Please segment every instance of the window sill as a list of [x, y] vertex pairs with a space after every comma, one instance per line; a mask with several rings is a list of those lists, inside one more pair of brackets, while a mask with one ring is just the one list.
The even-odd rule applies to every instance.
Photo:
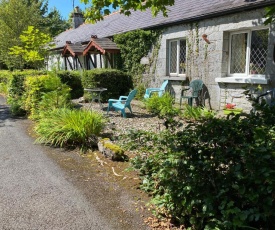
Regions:
[[188, 78], [185, 76], [177, 76], [173, 77], [167, 76], [162, 78], [164, 79], [162, 80], [176, 81], [184, 81]]
[[269, 80], [265, 78], [261, 77], [223, 77], [219, 78], [215, 78], [215, 82], [222, 83], [241, 83], [258, 84], [268, 84]]

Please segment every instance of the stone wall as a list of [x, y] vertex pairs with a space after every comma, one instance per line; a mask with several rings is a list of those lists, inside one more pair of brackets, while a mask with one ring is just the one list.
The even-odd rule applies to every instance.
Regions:
[[[243, 30], [254, 27], [263, 27], [263, 22], [262, 18], [263, 14], [263, 10], [255, 10], [247, 12], [243, 12], [225, 16], [221, 16], [213, 19], [208, 19], [197, 22], [199, 23], [177, 25], [166, 28], [163, 32], [156, 66], [157, 66], [154, 76], [154, 86], [159, 86], [164, 79], [169, 79], [170, 90], [178, 102], [180, 98], [180, 93], [182, 85], [188, 85], [191, 80], [199, 78], [203, 80], [209, 93], [205, 105], [213, 109], [218, 110], [222, 109], [225, 102], [230, 102], [232, 95], [239, 96], [234, 99], [234, 103], [241, 106], [245, 110], [249, 110], [250, 104], [244, 96], [240, 96], [244, 90], [242, 87], [247, 86], [247, 83], [220, 83], [216, 82], [216, 78], [220, 78], [227, 77], [229, 52], [229, 32]], [[168, 70], [168, 41], [172, 39], [177, 39], [182, 38], [187, 39], [187, 55], [188, 59], [187, 68], [188, 69], [185, 77], [169, 77]], [[275, 33], [273, 28], [270, 34], [270, 43], [267, 68], [268, 68], [268, 77], [271, 81], [271, 85], [263, 85], [264, 89], [275, 87], [273, 83], [275, 79], [275, 66], [272, 60]], [[202, 37], [203, 34], [207, 35], [207, 39], [211, 42], [208, 44]], [[250, 84], [249, 87], [257, 87], [257, 84]]]

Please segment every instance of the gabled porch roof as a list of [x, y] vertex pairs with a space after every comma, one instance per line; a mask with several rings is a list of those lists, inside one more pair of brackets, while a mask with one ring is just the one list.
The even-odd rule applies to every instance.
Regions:
[[66, 41], [66, 45], [64, 47], [62, 52], [62, 56], [73, 56], [71, 57], [80, 56], [84, 55], [83, 56], [87, 55], [87, 53], [103, 54], [110, 53], [119, 53], [120, 51], [115, 42], [112, 41], [108, 38], [97, 38], [96, 36], [92, 36], [91, 40], [90, 41], [86, 46], [80, 43], [76, 43], [74, 44], [70, 42], [72, 41]]
[[81, 45], [83, 44], [77, 43], [73, 44], [69, 41], [67, 41], [65, 46], [64, 47], [62, 54], [62, 56], [74, 56], [72, 57], [78, 56], [83, 54], [83, 49], [84, 51], [85, 46]]
[[97, 38], [96, 36], [92, 36], [91, 40], [85, 48], [83, 52], [83, 55], [85, 55], [89, 52], [95, 53], [99, 53], [98, 52], [102, 54], [109, 53], [119, 53], [120, 51], [115, 42], [112, 41], [108, 38]]

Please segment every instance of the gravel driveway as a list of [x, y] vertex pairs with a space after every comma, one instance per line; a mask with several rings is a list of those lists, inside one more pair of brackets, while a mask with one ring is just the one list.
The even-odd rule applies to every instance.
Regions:
[[[34, 144], [34, 139], [29, 134], [32, 123], [26, 119], [12, 118], [9, 113], [3, 97], [0, 96], [0, 213], [0, 229], [7, 229], [11, 230], [26, 229], [49, 229], [106, 230], [117, 229], [122, 230], [149, 229], [143, 222], [143, 217], [148, 215], [142, 202], [144, 197], [134, 186], [132, 190], [117, 184], [115, 178], [111, 177], [112, 173], [96, 162], [91, 154], [84, 157], [79, 155], [77, 151], [67, 151]], [[128, 179], [133, 181], [133, 177], [127, 176], [125, 181]], [[106, 164], [112, 165], [111, 161]], [[124, 180], [120, 177], [120, 181]]]

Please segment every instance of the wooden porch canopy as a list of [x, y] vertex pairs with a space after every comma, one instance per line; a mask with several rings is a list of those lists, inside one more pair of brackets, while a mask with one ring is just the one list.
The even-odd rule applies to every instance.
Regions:
[[83, 51], [85, 47], [81, 44], [77, 43], [73, 44], [69, 41], [67, 41], [62, 53], [62, 56], [70, 56], [74, 57], [78, 56], [83, 55]]
[[[105, 56], [113, 69], [113, 58], [111, 54], [119, 53], [121, 51], [120, 50], [115, 43], [108, 38], [97, 38], [96, 36], [92, 36], [90, 41], [89, 43], [85, 45], [80, 43], [76, 43], [74, 44], [69, 41], [66, 42], [66, 44], [63, 49], [62, 54], [62, 55], [65, 59], [65, 65], [67, 70], [67, 65], [69, 65], [71, 69], [75, 69], [79, 65], [83, 68], [79, 58], [81, 56], [85, 57], [86, 63], [86, 68], [89, 69], [90, 67], [89, 68], [90, 63], [92, 64], [94, 68], [97, 68], [97, 64], [96, 61], [92, 59], [91, 54], [95, 55], [99, 54], [100, 56], [100, 62], [102, 67], [101, 56], [101, 55], [105, 55]], [[73, 57], [73, 62], [72, 64], [69, 58], [69, 57]]]
[[97, 38], [96, 36], [92, 36], [90, 41], [83, 51], [83, 53], [84, 57], [87, 53], [98, 53], [102, 54], [111, 53], [119, 53], [120, 51], [115, 42], [112, 41], [108, 38]]
[[[79, 59], [79, 55], [80, 57], [83, 53], [84, 47], [82, 44], [78, 43], [73, 44], [69, 41], [66, 41], [66, 44], [64, 48], [63, 49], [62, 56], [65, 57], [65, 66], [66, 70], [68, 69], [68, 65], [69, 65], [71, 69], [78, 69], [78, 64], [82, 69], [83, 67]], [[73, 57], [72, 63], [69, 59], [69, 57]]]

